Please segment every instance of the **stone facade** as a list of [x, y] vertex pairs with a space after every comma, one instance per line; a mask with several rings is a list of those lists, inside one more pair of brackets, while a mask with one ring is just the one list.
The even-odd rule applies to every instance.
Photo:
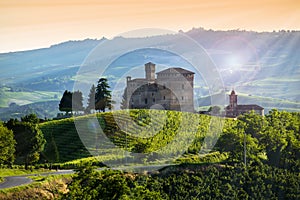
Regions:
[[234, 118], [238, 116], [251, 111], [255, 111], [258, 114], [264, 116], [264, 108], [255, 104], [242, 105], [238, 105], [237, 100], [237, 95], [236, 95], [234, 90], [233, 89], [231, 93], [229, 96], [229, 104], [226, 108], [225, 106], [226, 117], [232, 117]]
[[183, 111], [190, 112], [194, 112], [194, 101], [193, 94], [194, 76], [194, 72], [189, 71], [181, 68], [169, 68], [165, 70], [161, 71], [157, 73], [157, 78], [155, 78], [155, 64], [150, 62], [145, 65], [145, 78], [131, 79], [131, 77], [127, 77], [127, 85], [125, 95], [125, 101], [126, 105], [125, 108], [134, 109], [161, 109]]

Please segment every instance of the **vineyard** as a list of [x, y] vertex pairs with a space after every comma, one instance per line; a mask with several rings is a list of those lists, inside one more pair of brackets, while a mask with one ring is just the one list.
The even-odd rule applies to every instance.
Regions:
[[247, 163], [267, 163], [273, 166], [283, 167], [288, 169], [297, 170], [300, 165], [299, 157], [300, 147], [299, 128], [300, 114], [274, 110], [264, 117], [251, 113], [240, 116], [238, 120], [226, 119], [205, 115], [172, 111], [150, 110], [124, 110], [120, 111], [93, 114], [80, 117], [46, 122], [39, 125], [47, 142], [42, 156], [49, 162], [56, 163], [68, 162], [92, 156], [98, 158], [98, 163], [102, 162], [111, 166], [119, 165], [174, 162], [181, 163], [217, 163], [221, 162], [238, 163], [247, 161]]
[[158, 159], [163, 160], [171, 157], [175, 159], [182, 154], [194, 153], [200, 150], [205, 137], [208, 135], [212, 118], [211, 116], [171, 111], [147, 110], [131, 110], [129, 111], [120, 111], [101, 113], [80, 117], [47, 122], [40, 125], [42, 131], [47, 142], [43, 154], [46, 159], [51, 162], [64, 162], [87, 157], [93, 155], [99, 157], [105, 155], [107, 160], [110, 153], [112, 157], [124, 158], [124, 151], [130, 152], [127, 161], [134, 157], [138, 157], [152, 161]]

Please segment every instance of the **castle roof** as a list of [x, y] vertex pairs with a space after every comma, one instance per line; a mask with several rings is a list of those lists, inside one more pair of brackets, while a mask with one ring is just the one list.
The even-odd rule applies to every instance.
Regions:
[[156, 65], [154, 63], [150, 62], [149, 62], [144, 65]]
[[137, 79], [133, 79], [128, 82], [141, 82], [148, 81], [144, 78], [135, 78]]
[[188, 74], [195, 74], [195, 73], [182, 68], [169, 68], [167, 69], [166, 69], [162, 71], [155, 73], [158, 74], [169, 73], [173, 73]]

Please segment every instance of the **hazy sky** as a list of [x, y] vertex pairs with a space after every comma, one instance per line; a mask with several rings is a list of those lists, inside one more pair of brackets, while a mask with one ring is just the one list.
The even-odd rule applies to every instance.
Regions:
[[240, 29], [260, 31], [269, 31], [285, 29], [296, 30], [300, 30], [300, 0], [147, 0], [48, 0], [0, 0], [0, 52], [4, 52], [37, 48], [50, 46], [50, 45], [69, 40], [78, 40], [88, 38], [98, 38], [107, 37], [109, 38], [124, 32], [140, 28], [160, 28], [173, 30], [175, 31], [182, 30], [186, 31], [194, 27], [203, 27], [206, 29], [224, 30], [231, 29]]

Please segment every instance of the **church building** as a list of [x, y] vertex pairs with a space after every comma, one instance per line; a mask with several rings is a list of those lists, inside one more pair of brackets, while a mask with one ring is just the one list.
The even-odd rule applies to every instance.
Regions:
[[238, 105], [237, 100], [237, 95], [236, 95], [234, 90], [233, 89], [231, 93], [229, 96], [229, 105], [226, 107], [225, 108], [226, 117], [230, 117], [234, 118], [238, 116], [251, 111], [255, 111], [258, 114], [264, 116], [264, 108], [255, 104], [242, 105]]
[[[158, 109], [173, 110], [190, 112], [194, 112], [194, 96], [193, 92], [194, 82], [194, 72], [192, 72], [182, 68], [169, 68], [159, 72], [155, 73], [155, 64], [150, 62], [145, 64], [145, 78], [141, 78], [133, 79], [129, 76], [127, 78], [127, 85], [124, 94], [125, 102], [124, 100], [122, 108], [137, 109]], [[157, 77], [154, 77], [156, 73]]]

